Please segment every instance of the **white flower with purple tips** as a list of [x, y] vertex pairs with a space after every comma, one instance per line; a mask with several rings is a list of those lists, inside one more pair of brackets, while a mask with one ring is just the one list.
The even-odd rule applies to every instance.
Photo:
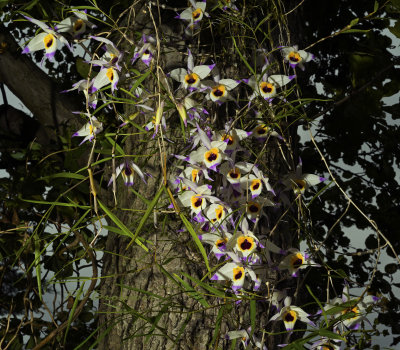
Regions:
[[283, 181], [283, 183], [286, 187], [286, 189], [292, 189], [296, 195], [304, 194], [307, 189], [320, 183], [325, 181], [327, 179], [318, 175], [310, 174], [302, 174], [302, 162], [299, 158], [299, 163], [296, 168], [296, 172], [288, 174]]
[[156, 40], [151, 36], [150, 36], [143, 34], [142, 37], [134, 51], [134, 55], [132, 59], [132, 65], [138, 59], [140, 58], [147, 66], [150, 66], [150, 64], [153, 58], [155, 51], [155, 46]]
[[103, 87], [109, 85], [107, 84], [111, 84], [111, 90], [113, 94], [116, 89], [117, 89], [117, 85], [119, 80], [119, 76], [117, 70], [113, 68], [112, 67], [108, 68], [103, 67], [94, 79], [93, 82], [92, 91], [95, 92], [97, 91]]
[[72, 10], [72, 16], [66, 18], [56, 25], [55, 30], [60, 33], [67, 32], [71, 34], [74, 38], [78, 37], [85, 32], [87, 27], [91, 28], [96, 28], [96, 25], [89, 21], [85, 11]]
[[263, 74], [250, 77], [249, 79], [246, 79], [243, 81], [253, 88], [254, 92], [249, 98], [250, 101], [254, 99], [255, 97], [260, 96], [269, 102], [277, 93], [277, 89], [286, 85], [296, 76], [289, 76], [277, 74], [268, 76], [266, 72], [268, 67], [268, 61], [262, 68]]
[[207, 99], [211, 99], [211, 101], [221, 104], [229, 100], [233, 100], [233, 99], [229, 92], [238, 86], [240, 82], [232, 79], [219, 79], [219, 73], [214, 77], [214, 81], [204, 81], [202, 85], [207, 88], [208, 94], [206, 95]]
[[91, 36], [90, 38], [104, 43], [103, 50], [104, 48], [105, 52], [102, 57], [102, 59], [88, 61], [85, 63], [91, 64], [105, 68], [110, 68], [112, 67], [118, 70], [122, 69], [119, 64], [122, 61], [123, 53], [117, 49], [114, 43], [108, 39], [100, 37], [95, 36]]
[[35, 36], [24, 49], [22, 52], [22, 54], [30, 53], [36, 51], [45, 49], [46, 53], [46, 57], [51, 61], [54, 57], [55, 53], [57, 49], [57, 45], [58, 41], [66, 45], [71, 49], [71, 48], [67, 40], [63, 36], [58, 34], [47, 25], [43, 22], [26, 16], [23, 16], [28, 20], [33, 23], [37, 25], [44, 31]]
[[97, 120], [97, 118], [93, 116], [91, 116], [89, 122], [85, 124], [82, 128], [73, 134], [72, 137], [80, 136], [78, 137], [83, 137], [85, 138], [81, 141], [80, 145], [87, 141], [91, 142], [94, 138], [96, 134], [100, 133], [103, 129], [103, 124]]
[[172, 70], [169, 75], [175, 80], [181, 83], [181, 87], [191, 90], [195, 90], [199, 88], [202, 79], [208, 76], [213, 68], [214, 68], [215, 64], [209, 65], [204, 65], [194, 66], [193, 56], [188, 49], [188, 60], [187, 69], [179, 68]]
[[[145, 175], [149, 176], [149, 174], [147, 174], [143, 173], [139, 167], [133, 161], [129, 160], [130, 161], [126, 160], [118, 166], [116, 170], [116, 174], [115, 178], [117, 178], [121, 174], [123, 178], [124, 182], [126, 186], [132, 186], [134, 182], [134, 174], [136, 173], [141, 179], [144, 183], [147, 183], [145, 177]], [[114, 181], [114, 180], [113, 176], [109, 181], [108, 186]]]
[[188, 21], [192, 24], [197, 23], [202, 20], [203, 16], [208, 16], [208, 12], [205, 12], [206, 6], [206, 1], [201, 1], [195, 2], [194, 0], [190, 0], [190, 2], [191, 6], [187, 8], [177, 16], [176, 17], [177, 19], [181, 19], [187, 21]]
[[283, 47], [281, 49], [282, 53], [285, 61], [289, 62], [289, 65], [293, 68], [297, 67], [298, 65], [300, 69], [304, 70], [304, 63], [308, 62], [314, 59], [314, 55], [310, 53], [303, 50], [298, 50], [298, 45], [293, 45], [295, 46]]
[[230, 280], [233, 282], [231, 287], [233, 291], [237, 291], [243, 287], [245, 280], [245, 274], [249, 275], [251, 279], [255, 284], [253, 289], [256, 290], [260, 287], [260, 281], [253, 270], [246, 264], [234, 253], [228, 252], [227, 255], [234, 261], [227, 263], [216, 272], [211, 278], [212, 281]]
[[279, 263], [279, 270], [285, 270], [286, 268], [293, 277], [298, 277], [298, 270], [306, 268], [310, 266], [320, 266], [314, 262], [310, 257], [309, 253], [298, 251], [300, 250], [293, 248], [288, 249], [289, 254]]
[[287, 331], [292, 331], [297, 320], [307, 323], [315, 327], [315, 324], [307, 318], [310, 316], [299, 307], [291, 305], [291, 297], [286, 297], [284, 301], [284, 306], [279, 313], [275, 314], [270, 320], [271, 321], [283, 320], [285, 327]]

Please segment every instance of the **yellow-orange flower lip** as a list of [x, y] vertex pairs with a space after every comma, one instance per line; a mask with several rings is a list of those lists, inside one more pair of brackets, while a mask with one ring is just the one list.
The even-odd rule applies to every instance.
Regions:
[[254, 202], [249, 202], [247, 206], [248, 211], [252, 213], [258, 213], [260, 209], [260, 205], [258, 203]]
[[293, 51], [289, 53], [288, 58], [291, 62], [296, 63], [300, 62], [301, 61], [301, 57], [299, 53]]
[[298, 268], [304, 263], [304, 258], [302, 254], [301, 253], [297, 253], [291, 257], [291, 265], [292, 267], [297, 269]]
[[224, 96], [226, 93], [226, 89], [224, 85], [218, 85], [213, 88], [211, 92], [214, 96], [218, 98]]
[[114, 77], [114, 72], [112, 68], [109, 68], [107, 71], [106, 75], [110, 81], [111, 82], [113, 81]]
[[192, 171], [192, 181], [195, 182], [196, 182], [199, 171], [200, 170], [194, 169]]
[[261, 82], [260, 85], [260, 90], [266, 94], [270, 94], [273, 93], [275, 88], [273, 84], [266, 82]]
[[228, 176], [235, 180], [240, 178], [241, 177], [240, 170], [237, 168], [235, 168], [229, 171]]
[[208, 162], [212, 162], [216, 160], [217, 160], [219, 154], [219, 150], [216, 148], [212, 148], [205, 153], [205, 158]]
[[73, 28], [76, 32], [82, 29], [83, 25], [84, 25], [84, 21], [82, 19], [78, 19], [74, 24]]
[[261, 181], [258, 179], [254, 179], [252, 182], [250, 187], [252, 191], [254, 191], [258, 190], [261, 185]]
[[246, 236], [240, 236], [237, 241], [237, 244], [240, 250], [243, 251], [250, 251], [254, 249], [254, 240], [252, 237]]
[[192, 16], [193, 20], [198, 20], [202, 15], [203, 11], [199, 8], [196, 9], [196, 10], [192, 12]]
[[220, 248], [224, 246], [227, 242], [227, 239], [225, 238], [221, 239], [218, 239], [215, 244], [218, 248]]
[[221, 137], [222, 141], [224, 141], [228, 140], [227, 143], [229, 146], [233, 144], [234, 143], [234, 139], [233, 138], [231, 135], [226, 134]]
[[223, 208], [221, 205], [219, 206], [215, 209], [217, 219], [220, 220], [222, 218], [223, 214]]
[[292, 186], [294, 191], [297, 192], [303, 193], [305, 191], [306, 187], [307, 184], [305, 180], [299, 179], [292, 179], [293, 182]]
[[43, 40], [44, 40], [45, 48], [47, 49], [51, 47], [53, 45], [54, 41], [54, 36], [51, 34], [49, 34], [45, 36]]
[[233, 269], [233, 280], [236, 281], [242, 279], [244, 276], [244, 268], [242, 267], [237, 267]]
[[187, 74], [185, 77], [185, 81], [188, 85], [192, 85], [196, 84], [199, 80], [199, 76], [195, 73], [190, 73], [192, 74]]
[[200, 195], [194, 195], [196, 196], [192, 196], [191, 201], [191, 203], [194, 208], [198, 208], [202, 206], [203, 200], [204, 199], [199, 196]]
[[295, 311], [291, 310], [287, 312], [286, 312], [284, 316], [283, 315], [283, 320], [286, 322], [295, 322], [297, 318], [297, 315]]

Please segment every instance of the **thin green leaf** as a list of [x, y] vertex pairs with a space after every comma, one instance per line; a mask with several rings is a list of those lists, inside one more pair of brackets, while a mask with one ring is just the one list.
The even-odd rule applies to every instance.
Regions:
[[252, 67], [250, 65], [245, 58], [241, 53], [237, 46], [236, 41], [234, 37], [232, 37], [232, 38], [235, 48], [239, 55], [241, 59], [244, 63], [246, 66], [255, 77], [256, 73]]
[[136, 230], [131, 241], [128, 245], [127, 248], [135, 241], [145, 223], [150, 215], [154, 209], [154, 208], [158, 202], [159, 199], [163, 191], [164, 186], [162, 187], [161, 187], [157, 193], [154, 198], [148, 206]]
[[151, 201], [146, 199], [145, 197], [136, 191], [131, 187], [129, 187], [130, 191], [136, 195], [138, 197], [148, 206], [151, 204]]
[[61, 173], [54, 174], [47, 176], [38, 178], [36, 181], [50, 180], [56, 178], [68, 178], [72, 179], [85, 180], [87, 177], [83, 175], [74, 173], [65, 172], [61, 172]]
[[99, 205], [101, 208], [112, 221], [122, 230], [123, 234], [127, 236], [132, 238], [130, 245], [133, 241], [134, 242], [147, 252], [148, 252], [148, 248], [141, 243], [139, 239], [136, 238], [133, 234], [116, 216], [99, 200], [97, 200]]
[[[55, 206], [78, 207], [76, 208], [87, 209], [91, 209], [91, 207], [89, 206], [77, 205], [79, 204], [73, 203], [55, 202], [51, 202], [34, 200], [30, 200], [21, 198], [21, 200], [26, 202], [38, 204], [50, 205], [54, 207]], [[51, 209], [50, 207], [49, 209]]]
[[200, 293], [199, 293], [191, 286], [185, 281], [182, 279], [176, 274], [174, 274], [175, 278], [177, 278], [183, 286], [188, 294], [196, 300], [203, 306], [207, 308], [211, 307], [210, 306], [207, 302], [201, 295]]
[[156, 316], [157, 317], [155, 317], [150, 318], [154, 320], [153, 324], [152, 322], [152, 326], [147, 335], [144, 343], [146, 344], [150, 341], [150, 337], [151, 337], [153, 333], [156, 328], [158, 323], [163, 315], [168, 313], [168, 309], [169, 305], [167, 304], [168, 305], [164, 305]]
[[[152, 70], [148, 70], [147, 72], [143, 74], [137, 79], [133, 85], [130, 90], [130, 93], [134, 92], [145, 79], [150, 75], [151, 71]], [[136, 96], [135, 97], [136, 99]]]
[[116, 141], [111, 138], [112, 137], [106, 136], [107, 139], [113, 148], [114, 146], [118, 152], [123, 156], [125, 156], [125, 153], [119, 144], [115, 142]]
[[326, 325], [328, 325], [328, 318], [323, 306], [322, 307], [322, 303], [319, 300], [313, 293], [311, 289], [307, 284], [306, 287], [308, 291], [313, 298], [317, 303], [323, 314], [325, 321]]
[[183, 213], [178, 214], [180, 215], [182, 221], [187, 229], [191, 235], [203, 258], [204, 262], [209, 273], [210, 273], [210, 269], [207, 254], [202, 244], [192, 226]]
[[352, 28], [344, 30], [340, 33], [342, 34], [359, 33], [363, 33], [363, 34], [371, 32], [370, 31], [370, 29], [364, 29], [366, 30], [360, 29], [353, 29]]
[[214, 334], [211, 343], [212, 344], [216, 343], [215, 344], [215, 348], [217, 348], [218, 342], [220, 338], [220, 330], [223, 314], [224, 316], [225, 309], [225, 305], [222, 305], [219, 309], [216, 320], [214, 328]]
[[41, 275], [41, 267], [40, 260], [41, 256], [40, 245], [40, 240], [37, 232], [35, 232], [34, 237], [34, 246], [35, 262], [34, 260], [36, 274], [38, 289], [39, 297], [42, 302], [43, 298], [42, 300], [42, 294]]
[[183, 272], [180, 273], [197, 284], [212, 294], [219, 297], [226, 297], [225, 292], [217, 289], [211, 286], [206, 283], [202, 282], [191, 276]]
[[344, 341], [347, 339], [343, 337], [342, 337], [338, 334], [333, 332], [326, 329], [320, 329], [319, 331], [318, 329], [318, 334], [323, 337], [329, 338], [330, 339], [334, 339]]
[[70, 311], [67, 323], [67, 325], [64, 337], [64, 344], [66, 344], [67, 337], [70, 326], [74, 317], [75, 311], [78, 305], [80, 298], [81, 294], [82, 296], [84, 285], [85, 287], [85, 282], [83, 282], [77, 293], [77, 294], [75, 297], [73, 305]]
[[250, 313], [251, 329], [251, 333], [255, 333], [254, 332], [256, 329], [256, 300], [252, 299], [251, 301], [250, 299]]

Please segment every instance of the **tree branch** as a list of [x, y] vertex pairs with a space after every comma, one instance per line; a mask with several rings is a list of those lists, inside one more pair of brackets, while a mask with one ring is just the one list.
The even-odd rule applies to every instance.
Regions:
[[28, 55], [22, 55], [20, 47], [8, 30], [4, 25], [0, 24], [0, 43], [4, 49], [0, 54], [0, 82], [4, 83], [24, 104], [33, 114], [42, 126], [57, 130], [59, 125], [67, 122], [75, 117], [70, 111], [79, 110], [79, 104], [70, 96], [58, 93], [62, 89], [57, 87], [57, 83], [55, 82], [31, 60]]

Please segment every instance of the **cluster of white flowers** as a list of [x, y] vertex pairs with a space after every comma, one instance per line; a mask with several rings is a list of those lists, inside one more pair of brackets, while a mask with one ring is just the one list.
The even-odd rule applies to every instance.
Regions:
[[[178, 205], [188, 209], [191, 215], [191, 223], [197, 228], [199, 238], [216, 259], [225, 263], [209, 277], [214, 281], [230, 281], [226, 292], [235, 293], [240, 299], [240, 293], [249, 289], [258, 290], [262, 283], [262, 271], [268, 268], [278, 270], [288, 278], [297, 277], [301, 269], [317, 265], [311, 258], [309, 253], [293, 248], [283, 250], [270, 241], [269, 236], [256, 234], [258, 222], [264, 217], [268, 221], [265, 208], [273, 209], [287, 205], [291, 196], [301, 196], [313, 186], [325, 181], [323, 177], [311, 174], [303, 174], [301, 159], [296, 168], [278, 181], [271, 184], [258, 158], [253, 158], [243, 144], [245, 142], [262, 145], [272, 137], [273, 142], [280, 142], [283, 138], [262, 119], [262, 113], [250, 105], [265, 100], [271, 107], [275, 100], [286, 101], [284, 90], [295, 78], [296, 66], [304, 70], [304, 63], [312, 61], [313, 55], [294, 46], [281, 48], [282, 58], [294, 69], [293, 75], [269, 74], [269, 64], [265, 57], [260, 73], [247, 78], [239, 77], [220, 77], [218, 63], [200, 64], [195, 66], [194, 62], [202, 60], [187, 50], [187, 67], [177, 68], [166, 74], [172, 85], [175, 81], [180, 84], [177, 89], [186, 96], [178, 101], [169, 95], [151, 104], [137, 103], [138, 112], [146, 115], [150, 118], [144, 127], [155, 137], [159, 134], [160, 125], [168, 132], [167, 120], [178, 114], [189, 129], [188, 153], [174, 155], [177, 165], [170, 173], [169, 185], [174, 191]], [[113, 42], [100, 36], [88, 35], [88, 39], [96, 40], [104, 44], [104, 55], [87, 63], [100, 68], [95, 77], [77, 82], [70, 90], [84, 91], [89, 107], [96, 109], [99, 91], [110, 88], [112, 94], [116, 93], [124, 55]], [[74, 39], [85, 34], [87, 30], [96, 26], [88, 20], [85, 12], [73, 10], [71, 16], [62, 21], [53, 29], [38, 20], [27, 18], [43, 30], [24, 48], [23, 53], [44, 49], [48, 58], [52, 59], [59, 43], [72, 47], [63, 33], [67, 33]], [[246, 83], [252, 90], [248, 98], [248, 109], [254, 111], [256, 118], [248, 131], [235, 127], [236, 121], [227, 121], [223, 129], [218, 130], [209, 124], [209, 113], [205, 107], [214, 103], [216, 108], [225, 103], [237, 104], [238, 99], [235, 93], [240, 83]], [[282, 320], [288, 332], [293, 330], [297, 319], [315, 326], [308, 314], [299, 307], [291, 305], [291, 298], [275, 288], [269, 300], [276, 310], [270, 321]], [[202, 19], [208, 16], [205, 1], [196, 2], [191, 0], [191, 5], [176, 17], [186, 22], [185, 35], [191, 39], [200, 28]], [[156, 54], [156, 40], [152, 36], [143, 34], [135, 48], [130, 63], [135, 64], [140, 59], [149, 70]], [[131, 187], [136, 173], [145, 183], [145, 173], [131, 160], [125, 160], [116, 168], [116, 176], [121, 174], [126, 185]], [[84, 137], [82, 143], [93, 140], [103, 129], [103, 124], [93, 115], [86, 113], [89, 121], [72, 136]], [[372, 301], [365, 298], [348, 309], [355, 313], [353, 317], [338, 321], [337, 326], [353, 327], [359, 323], [365, 309]], [[251, 330], [231, 330], [225, 337], [229, 339], [240, 338], [247, 347]], [[238, 11], [233, 1], [224, 1], [223, 11]], [[137, 87], [134, 93], [144, 101], [150, 100], [144, 89]], [[349, 302], [348, 289], [342, 299], [332, 300], [332, 305]], [[321, 338], [312, 348], [323, 348], [324, 344], [331, 344], [329, 339]], [[257, 337], [253, 336], [253, 343], [260, 348], [266, 348]], [[178, 113], [171, 109], [165, 111], [166, 102], [172, 102]], [[337, 345], [333, 342], [330, 348], [335, 349]], [[129, 121], [119, 126], [124, 127]]]

